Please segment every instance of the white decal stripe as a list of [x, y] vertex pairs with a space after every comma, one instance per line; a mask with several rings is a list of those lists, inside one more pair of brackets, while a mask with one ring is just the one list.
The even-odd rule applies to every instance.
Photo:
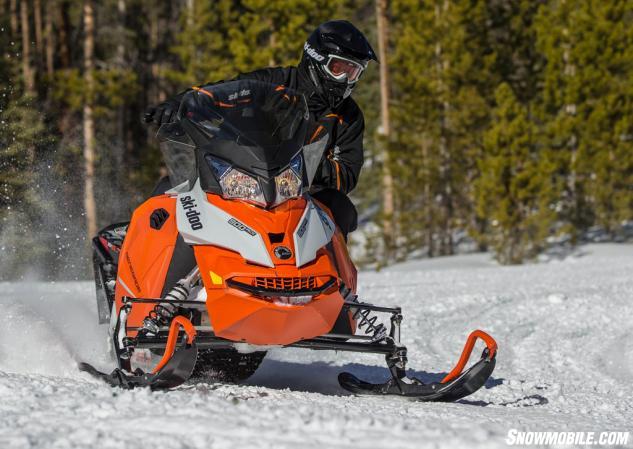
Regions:
[[244, 259], [269, 267], [274, 267], [270, 254], [261, 234], [254, 229], [246, 222], [241, 222], [219, 207], [214, 205], [208, 201], [206, 192], [201, 189], [199, 179], [191, 191], [179, 194], [177, 204], [176, 219], [178, 230], [186, 243], [196, 245], [211, 245], [239, 252]]
[[120, 277], [118, 277], [118, 281], [129, 294], [132, 298], [137, 297], [136, 296], [125, 283]]
[[[304, 212], [294, 232], [293, 236], [295, 251], [296, 266], [300, 267], [316, 259], [316, 254], [318, 250], [329, 243], [334, 233], [334, 225], [325, 212], [321, 210], [312, 200], [308, 199]], [[327, 222], [327, 226], [323, 222]]]

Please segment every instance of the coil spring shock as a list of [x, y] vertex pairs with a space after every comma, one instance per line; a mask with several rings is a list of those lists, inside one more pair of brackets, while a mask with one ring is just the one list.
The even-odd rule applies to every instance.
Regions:
[[384, 339], [387, 335], [387, 328], [383, 323], [375, 324], [378, 319], [376, 315], [371, 315], [371, 310], [367, 309], [358, 308], [354, 314], [352, 319], [358, 320], [358, 329], [364, 330], [366, 335], [372, 335], [372, 342], [378, 341]]
[[148, 315], [143, 321], [143, 325], [140, 331], [146, 336], [154, 336], [158, 333], [161, 326], [168, 326], [178, 311], [178, 307], [176, 305], [167, 303], [159, 303], [150, 311]]
[[146, 336], [154, 336], [158, 333], [161, 326], [169, 326], [174, 317], [179, 313], [180, 309], [176, 303], [187, 300], [191, 292], [192, 288], [200, 279], [198, 267], [196, 267], [188, 276], [178, 282], [164, 297], [165, 302], [161, 302], [154, 307], [143, 321], [142, 329], [139, 332]]

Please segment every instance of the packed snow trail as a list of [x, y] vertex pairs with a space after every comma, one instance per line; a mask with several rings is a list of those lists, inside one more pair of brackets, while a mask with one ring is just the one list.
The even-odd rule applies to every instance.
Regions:
[[425, 380], [436, 380], [453, 367], [468, 333], [478, 327], [490, 332], [499, 342], [498, 364], [486, 388], [455, 404], [413, 402], [393, 397], [352, 397], [337, 386], [336, 375], [344, 369], [375, 382], [387, 377], [381, 356], [297, 350], [273, 350], [247, 385], [191, 384], [169, 392], [115, 390], [75, 370], [76, 360], [90, 361], [103, 370], [112, 370], [105, 341], [105, 327], [97, 325], [93, 286], [89, 283], [0, 283], [0, 302], [4, 319], [0, 331], [0, 448], [235, 448], [325, 447], [329, 448], [505, 447], [508, 429], [570, 431], [633, 431], [633, 344], [633, 246], [629, 245], [589, 245], [564, 260], [514, 267], [498, 267], [484, 254], [408, 262], [381, 272], [361, 272], [360, 293], [364, 301], [404, 307], [403, 340], [407, 346], [413, 374]]

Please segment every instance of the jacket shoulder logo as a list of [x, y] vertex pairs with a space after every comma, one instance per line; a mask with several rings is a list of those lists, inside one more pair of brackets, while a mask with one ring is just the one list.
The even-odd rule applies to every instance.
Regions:
[[181, 197], [180, 200], [183, 210], [185, 210], [185, 215], [193, 231], [194, 230], [199, 230], [203, 228], [203, 225], [200, 218], [201, 213], [197, 210], [197, 206], [194, 199], [188, 195], [187, 196]]

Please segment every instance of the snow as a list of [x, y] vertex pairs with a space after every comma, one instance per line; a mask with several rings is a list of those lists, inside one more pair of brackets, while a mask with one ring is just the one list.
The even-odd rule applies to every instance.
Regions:
[[630, 431], [633, 420], [631, 381], [633, 374], [633, 245], [593, 244], [564, 259], [522, 266], [498, 267], [485, 253], [409, 262], [380, 272], [364, 272], [360, 274], [361, 296], [365, 301], [404, 307], [403, 339], [409, 348], [410, 368], [424, 380], [437, 379], [451, 368], [458, 357], [468, 332], [478, 327], [490, 332], [500, 345], [497, 367], [486, 388], [455, 404], [413, 402], [397, 398], [370, 398], [347, 395], [336, 383], [336, 375], [344, 369], [374, 381], [388, 375], [380, 356], [273, 349], [256, 374], [245, 385], [191, 384], [170, 392], [126, 391], [111, 388], [75, 370], [76, 361], [85, 360], [110, 371], [104, 327], [97, 325], [93, 287], [88, 283], [0, 283], [0, 310], [5, 318], [0, 329], [0, 448], [266, 448], [340, 448], [505, 447], [509, 429], [536, 431]]

